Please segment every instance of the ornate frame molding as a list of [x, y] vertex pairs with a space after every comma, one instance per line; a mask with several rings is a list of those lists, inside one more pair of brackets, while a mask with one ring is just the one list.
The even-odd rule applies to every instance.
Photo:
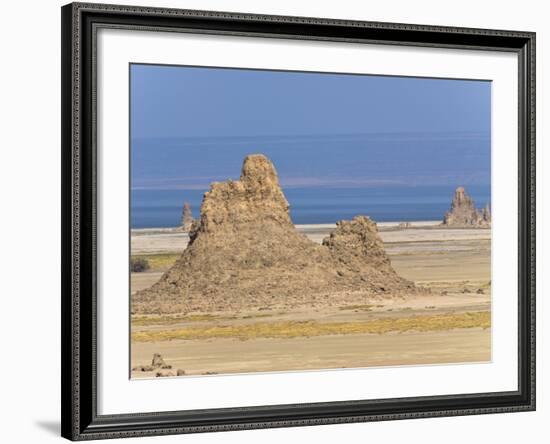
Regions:
[[[96, 4], [74, 3], [62, 7], [62, 333], [62, 436], [72, 440], [80, 440], [326, 424], [524, 411], [535, 410], [535, 33], [525, 32], [327, 19], [323, 18], [278, 16]], [[96, 207], [95, 120], [96, 116], [95, 55], [96, 30], [101, 27], [180, 32], [201, 32], [234, 35], [436, 47], [516, 52], [519, 63], [519, 206], [520, 222], [518, 237], [519, 247], [519, 391], [461, 395], [255, 407], [98, 416], [97, 410], [96, 361]]]

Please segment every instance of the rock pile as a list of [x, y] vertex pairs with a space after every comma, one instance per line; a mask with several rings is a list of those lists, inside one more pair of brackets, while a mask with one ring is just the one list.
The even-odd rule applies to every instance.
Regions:
[[250, 155], [244, 161], [240, 179], [213, 184], [203, 199], [200, 218], [191, 228], [189, 245], [174, 265], [151, 288], [135, 293], [132, 302], [132, 313], [173, 313], [252, 310], [340, 305], [366, 303], [371, 297], [389, 297], [420, 292], [413, 283], [398, 276], [391, 266], [374, 222], [367, 217], [359, 216], [350, 221], [339, 221], [336, 228], [320, 246], [296, 230], [289, 216], [289, 205], [279, 185], [277, 174], [271, 162], [264, 155]]
[[450, 210], [445, 213], [442, 225], [457, 227], [490, 227], [491, 223], [491, 215], [489, 206], [487, 205], [482, 209], [476, 209], [473, 199], [468, 195], [463, 187], [458, 187], [455, 191]]
[[135, 367], [131, 370], [136, 371], [148, 372], [160, 369], [170, 369], [173, 367], [170, 365], [166, 364], [164, 360], [160, 354], [158, 353], [154, 353], [151, 364], [150, 365], [140, 366]]

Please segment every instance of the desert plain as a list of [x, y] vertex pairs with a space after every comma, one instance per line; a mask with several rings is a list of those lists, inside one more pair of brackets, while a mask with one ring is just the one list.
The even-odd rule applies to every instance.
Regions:
[[[491, 361], [491, 228], [459, 228], [442, 226], [439, 221], [428, 222], [396, 223], [378, 223], [378, 230], [386, 251], [397, 274], [428, 291], [394, 297], [374, 296], [358, 304], [338, 305], [326, 304], [309, 308], [281, 309], [266, 307], [243, 308], [233, 311], [200, 311], [177, 314], [133, 314], [131, 325], [131, 368], [150, 365], [153, 355], [158, 352], [170, 368], [145, 371], [132, 370], [132, 378], [185, 375], [185, 376], [382, 366], [483, 362]], [[131, 274], [131, 293], [151, 287], [179, 258], [189, 242], [188, 234], [178, 228], [131, 230], [131, 256], [146, 258], [151, 269]], [[313, 242], [320, 244], [336, 226], [328, 225], [295, 225], [296, 229]]]

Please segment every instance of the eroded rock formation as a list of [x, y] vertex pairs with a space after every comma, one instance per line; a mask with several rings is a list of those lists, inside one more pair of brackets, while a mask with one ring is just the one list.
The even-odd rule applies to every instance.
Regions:
[[181, 228], [183, 231], [187, 231], [187, 232], [191, 230], [194, 219], [192, 215], [192, 211], [189, 203], [188, 202], [184, 202], [182, 213], [181, 224]]
[[158, 353], [154, 353], [152, 360], [150, 365], [146, 365], [138, 366], [131, 369], [134, 371], [145, 371], [143, 372], [153, 371], [159, 369], [171, 369], [173, 366], [166, 364], [162, 356]]
[[468, 195], [463, 187], [458, 187], [455, 191], [450, 210], [445, 213], [442, 225], [458, 227], [489, 227], [491, 223], [491, 216], [489, 206], [487, 205], [482, 209], [476, 209], [473, 199]]
[[192, 227], [188, 246], [176, 263], [151, 288], [139, 292], [133, 297], [132, 308], [133, 313], [168, 313], [198, 311], [247, 310], [342, 305], [368, 302], [370, 297], [395, 296], [418, 292], [413, 283], [398, 276], [393, 269], [386, 254], [375, 223], [367, 217], [359, 216], [350, 221], [339, 221], [336, 228], [320, 246], [296, 230], [289, 216], [289, 205], [280, 187], [276, 172], [271, 162], [264, 155], [250, 155], [244, 161], [240, 179], [213, 184], [203, 199], [200, 218]]

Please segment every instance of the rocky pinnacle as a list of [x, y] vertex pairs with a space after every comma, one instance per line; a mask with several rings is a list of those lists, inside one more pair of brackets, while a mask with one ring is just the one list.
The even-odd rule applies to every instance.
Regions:
[[189, 231], [191, 228], [194, 221], [192, 214], [192, 211], [189, 202], [184, 202], [182, 213], [181, 224], [181, 229], [184, 231]]
[[476, 209], [473, 199], [468, 195], [463, 187], [459, 187], [455, 190], [450, 210], [445, 213], [442, 225], [458, 227], [490, 227], [491, 223], [491, 215], [488, 203], [483, 209]]
[[386, 254], [375, 223], [366, 216], [357, 216], [350, 221], [340, 221], [333, 232], [319, 245], [295, 229], [289, 214], [289, 205], [280, 186], [276, 170], [268, 158], [259, 153], [245, 157], [239, 180], [212, 183], [210, 189], [203, 197], [199, 219], [192, 225], [189, 244], [175, 264], [151, 288], [137, 292], [132, 298], [132, 313], [167, 313], [254, 310], [340, 305], [366, 303], [373, 297], [393, 297], [419, 291], [412, 282], [398, 276]]

